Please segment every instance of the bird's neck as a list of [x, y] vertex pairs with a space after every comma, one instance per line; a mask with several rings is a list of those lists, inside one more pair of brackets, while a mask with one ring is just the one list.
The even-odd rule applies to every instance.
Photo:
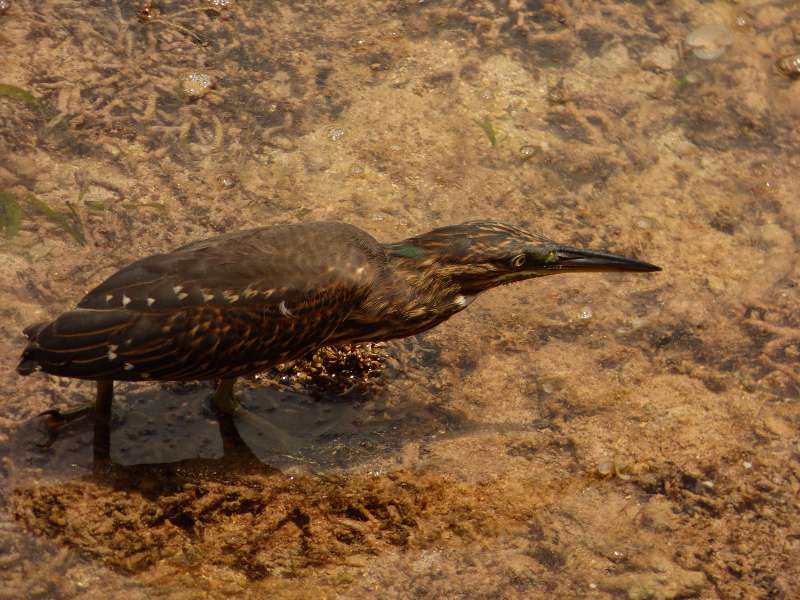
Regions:
[[406, 264], [395, 268], [394, 275], [406, 285], [402, 286], [408, 291], [408, 303], [429, 307], [448, 302], [451, 298], [459, 293], [459, 289], [447, 278], [442, 278], [435, 269], [425, 269], [405, 268]]
[[412, 238], [401, 242], [384, 245], [390, 270], [406, 281], [409, 288], [415, 290], [418, 296], [424, 297], [428, 295], [438, 298], [446, 298], [463, 293], [473, 294], [473, 290], [465, 289], [457, 269], [453, 267], [451, 262], [443, 254], [441, 247], [433, 248], [427, 248], [421, 240]]
[[432, 318], [439, 322], [466, 308], [479, 292], [463, 286], [455, 271], [442, 266], [442, 262], [432, 255], [411, 257], [405, 256], [398, 256], [388, 252], [389, 271], [400, 285], [394, 286], [394, 290], [402, 290], [401, 296], [394, 299], [395, 306], [404, 306], [403, 312], [407, 315], [418, 315], [420, 319], [425, 320]]
[[461, 293], [461, 288], [443, 273], [438, 263], [425, 257], [399, 255], [387, 244], [386, 261], [381, 277], [363, 303], [353, 312], [328, 342], [335, 345], [342, 339], [350, 342], [379, 341], [408, 336], [423, 332], [446, 320], [469, 305], [474, 296]]

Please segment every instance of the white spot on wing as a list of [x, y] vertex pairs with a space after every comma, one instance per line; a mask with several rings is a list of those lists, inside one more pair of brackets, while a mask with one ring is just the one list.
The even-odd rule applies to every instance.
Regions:
[[183, 300], [188, 297], [188, 294], [183, 292], [179, 293], [178, 292], [177, 296], [179, 300]]
[[173, 291], [176, 295], [180, 293], [183, 289], [184, 288], [180, 285], [178, 285], [173, 287]]
[[209, 302], [213, 300], [215, 298], [214, 294], [208, 293], [205, 289], [202, 293], [204, 303], [205, 302]]
[[295, 318], [294, 316], [287, 307], [285, 303], [285, 301], [281, 301], [278, 308], [282, 315], [289, 318]]
[[133, 364], [129, 363], [126, 362], [124, 365], [124, 370], [129, 371], [134, 369], [135, 368]]
[[123, 293], [122, 300], [122, 306], [124, 307], [131, 302], [131, 299], [124, 294]]
[[109, 347], [107, 355], [108, 359], [112, 361], [116, 359], [118, 355], [116, 353], [117, 348], [118, 350], [118, 346], [116, 345], [110, 344]]
[[365, 266], [364, 268], [363, 266], [356, 269], [355, 273], [359, 276], [363, 274], [365, 270]]
[[155, 298], [149, 297], [147, 299], [147, 303], [148, 307], [153, 305], [155, 302]]
[[105, 297], [106, 302], [109, 303], [113, 298], [113, 294], [107, 294]]
[[455, 304], [456, 304], [460, 307], [464, 308], [468, 306], [475, 300], [477, 296], [473, 294], [467, 295], [458, 295], [454, 300]]

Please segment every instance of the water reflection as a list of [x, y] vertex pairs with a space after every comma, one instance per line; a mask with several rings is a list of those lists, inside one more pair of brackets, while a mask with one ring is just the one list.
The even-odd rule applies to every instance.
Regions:
[[[209, 388], [203, 384], [172, 386], [165, 389], [151, 386], [144, 390], [122, 384], [112, 407], [110, 457], [115, 465], [175, 464], [193, 460], [221, 460], [229, 465], [233, 457], [249, 455], [274, 468], [303, 467], [314, 471], [350, 468], [360, 463], [389, 455], [410, 439], [421, 440], [439, 431], [468, 428], [463, 415], [434, 408], [429, 403], [388, 397], [385, 391], [360, 399], [343, 397], [321, 398], [301, 393], [262, 387], [242, 390], [237, 396], [242, 405], [233, 416], [217, 413], [211, 404]], [[72, 471], [75, 464], [87, 469], [92, 461], [94, 415], [90, 413], [63, 427], [48, 444], [44, 418], [37, 419], [21, 429], [17, 444], [17, 462], [34, 464], [52, 475]], [[37, 430], [35, 442], [31, 434]]]

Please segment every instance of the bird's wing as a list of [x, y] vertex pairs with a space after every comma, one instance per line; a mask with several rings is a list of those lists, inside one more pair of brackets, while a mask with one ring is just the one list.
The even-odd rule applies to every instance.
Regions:
[[30, 332], [31, 341], [23, 356], [20, 372], [39, 368], [53, 374], [90, 379], [159, 380], [212, 378], [248, 373], [296, 357], [322, 344], [365, 296], [378, 271], [373, 254], [378, 244], [357, 229], [333, 224], [317, 227], [268, 228], [224, 236], [185, 246], [172, 253], [152, 256], [128, 265], [85, 296], [76, 309]]

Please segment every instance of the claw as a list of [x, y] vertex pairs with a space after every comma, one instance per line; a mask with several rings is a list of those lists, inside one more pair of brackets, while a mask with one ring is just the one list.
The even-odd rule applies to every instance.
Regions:
[[95, 405], [89, 404], [65, 410], [51, 409], [44, 411], [37, 416], [43, 418], [43, 424], [44, 432], [47, 437], [46, 441], [35, 443], [40, 448], [50, 448], [58, 438], [60, 432], [70, 424], [78, 420], [93, 410]]
[[45, 417], [42, 422], [45, 435], [47, 436], [46, 440], [40, 442], [36, 442], [36, 446], [40, 448], [47, 448], [51, 447], [58, 437], [59, 433], [66, 425], [66, 420], [62, 414], [57, 410], [50, 410], [42, 412], [37, 416], [41, 417]]

